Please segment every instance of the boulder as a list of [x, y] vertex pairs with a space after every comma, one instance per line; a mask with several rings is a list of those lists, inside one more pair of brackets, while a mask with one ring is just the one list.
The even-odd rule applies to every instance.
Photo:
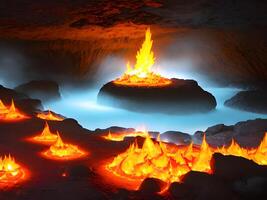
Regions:
[[171, 79], [172, 83], [169, 85], [158, 87], [147, 87], [127, 86], [115, 84], [114, 82], [110, 82], [104, 85], [100, 90], [98, 94], [98, 102], [102, 104], [122, 108], [133, 111], [140, 112], [158, 113], [177, 114], [185, 114], [192, 113], [207, 112], [215, 109], [217, 104], [214, 96], [201, 88], [196, 81], [192, 80], [175, 79]]
[[169, 131], [165, 132], [161, 134], [160, 133], [160, 137], [161, 141], [168, 142], [168, 143], [183, 144], [189, 144], [191, 141], [192, 140], [190, 135], [186, 133], [184, 133], [177, 131]]
[[241, 110], [258, 113], [262, 113], [266, 114], [267, 112], [267, 95], [266, 90], [262, 90], [257, 90], [243, 91], [239, 92], [234, 96], [231, 98], [227, 100], [226, 100], [224, 104], [229, 107]]
[[42, 101], [46, 101], [57, 100], [61, 98], [60, 92], [59, 91], [59, 87], [57, 83], [53, 81], [43, 80], [34, 80], [20, 85], [15, 88], [15, 90], [19, 92], [24, 93], [33, 98], [41, 99]]
[[141, 184], [139, 188], [139, 192], [145, 194], [149, 195], [150, 194], [154, 194], [158, 193], [164, 189], [167, 185], [166, 183], [158, 179], [154, 178], [146, 178]]

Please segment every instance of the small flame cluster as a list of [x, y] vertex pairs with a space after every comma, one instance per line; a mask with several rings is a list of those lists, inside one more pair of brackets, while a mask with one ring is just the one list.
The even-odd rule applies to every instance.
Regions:
[[64, 119], [64, 118], [54, 114], [49, 110], [48, 112], [44, 112], [40, 113], [37, 114], [37, 117], [44, 120], [57, 121], [63, 121]]
[[130, 137], [135, 137], [139, 136], [142, 137], [146, 137], [147, 135], [147, 133], [142, 131], [140, 131], [136, 132], [122, 133], [121, 134], [119, 133], [112, 133], [111, 135], [111, 132], [107, 133], [109, 134], [102, 137], [106, 139], [106, 140], [117, 141], [123, 141], [125, 138]]
[[167, 146], [167, 144], [160, 142], [155, 142], [147, 135], [142, 147], [140, 147], [135, 143], [131, 145], [125, 152], [120, 154], [113, 159], [113, 161], [106, 166], [108, 170], [112, 172], [113, 174], [134, 180], [142, 180], [148, 177], [160, 179], [168, 183], [177, 182], [181, 181], [182, 177], [191, 170], [209, 173], [212, 173], [210, 162], [214, 153], [219, 152], [225, 155], [232, 155], [244, 157], [253, 161], [261, 165], [267, 165], [267, 132], [258, 148], [248, 150], [241, 147], [233, 140], [229, 147], [224, 147], [216, 149], [211, 147], [206, 141], [205, 136], [203, 138], [201, 146], [197, 148], [192, 143], [188, 146]]
[[5, 105], [4, 104], [0, 99], [0, 120], [9, 121], [14, 121], [21, 120], [29, 118], [28, 117], [16, 108], [13, 99], [10, 106], [9, 107]]
[[0, 160], [0, 185], [7, 185], [14, 184], [20, 181], [24, 178], [26, 174], [24, 169], [18, 164], [16, 163], [14, 158], [9, 155], [10, 156], [4, 156], [4, 158], [1, 157]]
[[152, 52], [153, 40], [150, 38], [152, 37], [149, 27], [146, 32], [145, 39], [140, 50], [137, 52], [136, 59], [136, 63], [133, 69], [128, 61], [127, 65], [127, 69], [123, 76], [113, 81], [115, 84], [122, 85], [134, 86], [143, 87], [158, 87], [165, 86], [171, 84], [171, 80], [163, 77], [151, 71], [151, 69], [155, 62], [155, 59], [153, 51]]

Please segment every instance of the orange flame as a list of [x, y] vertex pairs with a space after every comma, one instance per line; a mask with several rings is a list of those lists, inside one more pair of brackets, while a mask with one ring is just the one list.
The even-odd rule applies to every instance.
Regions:
[[14, 121], [26, 119], [29, 117], [25, 115], [15, 107], [14, 101], [12, 100], [11, 106], [9, 108], [4, 105], [2, 101], [0, 104], [1, 104], [0, 107], [1, 107], [0, 110], [0, 119], [6, 121]]
[[209, 146], [204, 135], [201, 146], [197, 148], [193, 146], [193, 143], [187, 146], [176, 146], [172, 148], [167, 144], [160, 142], [155, 142], [147, 135], [142, 147], [141, 148], [135, 143], [130, 145], [130, 147], [124, 152], [115, 157], [112, 162], [106, 165], [106, 169], [117, 176], [126, 178], [139, 183], [146, 178], [157, 178], [162, 180], [169, 184], [173, 182], [181, 181], [182, 177], [191, 170], [209, 173], [212, 173], [211, 166], [211, 160], [214, 153], [219, 152], [225, 155], [232, 155], [244, 157], [252, 160], [261, 165], [267, 165], [267, 133], [266, 133], [261, 143], [257, 149], [252, 150], [248, 150], [241, 147], [233, 140], [230, 146], [215, 149]]
[[147, 135], [147, 133], [145, 132], [137, 131], [137, 132], [121, 133], [113, 133], [111, 134], [110, 130], [108, 134], [108, 135], [103, 136], [103, 138], [107, 139], [105, 140], [118, 141], [122, 141], [127, 137], [135, 137], [139, 136], [142, 137], [146, 137]]
[[115, 84], [123, 85], [138, 86], [148, 86], [153, 87], [157, 86], [157, 87], [171, 84], [171, 80], [160, 76], [160, 75], [155, 73], [151, 71], [151, 69], [155, 62], [155, 59], [153, 51], [152, 52], [153, 40], [150, 38], [152, 37], [149, 27], [146, 32], [145, 39], [140, 50], [137, 52], [136, 59], [136, 63], [134, 67], [133, 68], [131, 67], [129, 61], [127, 64], [126, 71], [123, 75], [123, 76], [119, 78], [114, 81]]
[[12, 185], [20, 181], [25, 178], [26, 174], [24, 169], [18, 164], [16, 163], [14, 158], [9, 155], [10, 156], [4, 156], [4, 158], [0, 157], [0, 184], [1, 186]]
[[45, 126], [41, 134], [33, 137], [29, 139], [31, 140], [29, 141], [38, 142], [36, 143], [50, 144], [55, 143], [57, 140], [57, 135], [51, 132], [49, 126], [47, 122], [46, 121]]
[[59, 116], [54, 114], [49, 110], [48, 112], [44, 112], [40, 113], [37, 114], [37, 117], [41, 119], [55, 121], [62, 121], [65, 119]]
[[75, 159], [80, 158], [86, 155], [86, 152], [82, 151], [79, 147], [71, 144], [67, 144], [63, 142], [58, 132], [57, 134], [57, 138], [56, 142], [52, 145], [50, 147], [48, 150], [42, 153], [43, 156], [50, 159], [61, 160], [71, 160]]

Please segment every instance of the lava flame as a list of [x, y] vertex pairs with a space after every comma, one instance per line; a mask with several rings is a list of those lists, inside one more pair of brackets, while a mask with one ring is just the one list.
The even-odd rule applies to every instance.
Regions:
[[55, 121], [62, 121], [65, 119], [59, 116], [54, 114], [49, 110], [48, 112], [44, 112], [40, 113], [37, 114], [37, 117], [41, 119]]
[[58, 132], [57, 134], [57, 138], [56, 142], [52, 145], [50, 147], [48, 150], [42, 153], [43, 156], [50, 159], [61, 160], [71, 160], [76, 159], [82, 157], [86, 155], [86, 152], [85, 152], [78, 148], [80, 147], [71, 144], [67, 144], [63, 142]]
[[15, 107], [14, 101], [12, 100], [11, 106], [9, 108], [5, 106], [1, 101], [0, 105], [1, 103], [0, 108], [1, 106], [0, 111], [0, 119], [6, 121], [14, 121], [21, 120], [29, 118], [25, 115]]
[[258, 148], [250, 150], [241, 147], [233, 140], [230, 146], [215, 149], [209, 146], [204, 135], [201, 146], [196, 148], [192, 143], [187, 146], [177, 146], [173, 147], [161, 142], [155, 142], [147, 135], [142, 147], [138, 147], [136, 143], [130, 145], [130, 147], [124, 152], [115, 157], [112, 162], [106, 165], [106, 169], [116, 175], [116, 176], [128, 178], [139, 183], [146, 178], [157, 178], [162, 180], [169, 184], [173, 182], [179, 182], [183, 176], [191, 170], [209, 173], [212, 173], [211, 166], [211, 160], [214, 153], [219, 152], [225, 155], [232, 155], [244, 157], [262, 165], [267, 165], [267, 132]]
[[121, 133], [112, 133], [111, 135], [111, 132], [107, 133], [109, 134], [102, 137], [106, 139], [106, 140], [117, 141], [122, 141], [127, 137], [135, 137], [139, 136], [142, 137], [146, 137], [147, 135], [147, 133], [146, 132], [139, 131], [135, 132]]
[[36, 143], [50, 144], [55, 143], [57, 140], [57, 134], [52, 133], [50, 130], [48, 123], [46, 121], [45, 126], [41, 134], [33, 137], [29, 139], [31, 140], [29, 141], [38, 142]]
[[115, 84], [134, 86], [151, 86], [149, 87], [162, 86], [169, 85], [171, 82], [171, 80], [160, 76], [160, 75], [155, 73], [151, 71], [151, 69], [155, 62], [155, 59], [153, 51], [152, 52], [153, 41], [151, 38], [151, 33], [149, 27], [146, 32], [145, 39], [140, 50], [137, 52], [136, 59], [136, 63], [134, 67], [132, 68], [128, 62], [126, 71], [123, 76], [119, 78], [114, 81]]
[[17, 183], [18, 182], [25, 178], [26, 173], [25, 172], [25, 171], [20, 165], [16, 163], [14, 158], [9, 155], [10, 156], [4, 156], [4, 158], [1, 157], [0, 160], [0, 185], [4, 186]]

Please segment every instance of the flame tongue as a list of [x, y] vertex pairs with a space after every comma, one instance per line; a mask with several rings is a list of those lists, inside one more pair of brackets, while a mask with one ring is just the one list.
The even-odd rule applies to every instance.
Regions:
[[81, 157], [85, 155], [86, 153], [78, 148], [77, 146], [71, 144], [67, 144], [63, 142], [58, 132], [57, 134], [57, 138], [56, 142], [52, 145], [50, 147], [47, 151], [43, 152], [43, 155], [48, 158], [52, 159], [69, 160], [76, 159]]
[[4, 156], [4, 158], [1, 157], [0, 160], [0, 181], [1, 185], [3, 183], [8, 184], [15, 183], [21, 179], [23, 179], [25, 175], [25, 173], [21, 166], [16, 163], [14, 158], [9, 155], [10, 156]]
[[123, 85], [142, 86], [160, 86], [169, 85], [171, 82], [171, 80], [160, 76], [160, 75], [156, 74], [151, 71], [151, 69], [155, 62], [155, 59], [154, 54], [152, 50], [153, 42], [151, 38], [151, 34], [150, 29], [147, 29], [146, 33], [145, 40], [142, 45], [141, 49], [137, 52], [136, 59], [136, 63], [134, 67], [132, 68], [128, 62], [127, 64], [127, 68], [125, 74], [121, 77], [115, 80], [114, 83], [117, 84]]
[[51, 132], [47, 122], [46, 121], [45, 126], [41, 134], [32, 138], [31, 140], [35, 142], [46, 143], [44, 144], [49, 143], [53, 143], [57, 141], [57, 135]]
[[4, 105], [2, 101], [0, 103], [0, 119], [7, 121], [11, 121], [20, 120], [28, 118], [28, 117], [21, 112], [16, 108], [13, 99], [11, 105], [8, 109], [5, 105]]
[[47, 112], [49, 113], [38, 113], [37, 116], [38, 118], [46, 120], [57, 121], [62, 121], [65, 119], [61, 117], [54, 114], [50, 111]]

